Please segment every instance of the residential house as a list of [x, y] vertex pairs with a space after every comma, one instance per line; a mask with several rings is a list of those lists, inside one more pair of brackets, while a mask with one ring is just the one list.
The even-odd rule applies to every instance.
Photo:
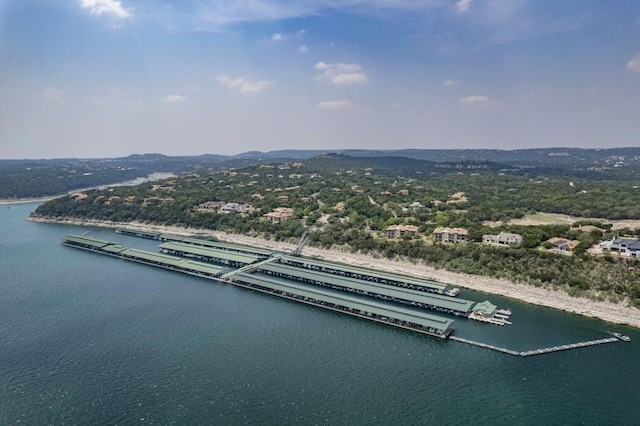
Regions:
[[602, 249], [607, 250], [614, 251], [624, 255], [631, 256], [640, 257], [640, 241], [633, 239], [625, 239], [615, 238], [610, 241], [606, 241], [600, 244]]
[[216, 211], [225, 205], [227, 203], [224, 201], [207, 201], [196, 206], [194, 210], [200, 210], [205, 211], [210, 210]]
[[224, 214], [234, 213], [246, 213], [250, 212], [254, 210], [252, 206], [248, 204], [234, 203], [227, 203], [217, 211]]
[[523, 243], [523, 238], [520, 234], [504, 232], [500, 232], [498, 235], [494, 235], [490, 234], [483, 235], [482, 242], [486, 244], [489, 244], [505, 246], [519, 246]]
[[436, 242], [449, 243], [454, 243], [465, 242], [467, 239], [468, 232], [466, 229], [458, 228], [450, 228], [438, 227], [433, 232], [434, 238]]
[[570, 240], [562, 238], [556, 237], [551, 238], [547, 241], [552, 244], [552, 251], [568, 254], [572, 253], [577, 246], [580, 242], [576, 240]]
[[295, 213], [294, 209], [285, 207], [278, 207], [272, 211], [265, 214], [262, 216], [268, 221], [274, 223], [279, 223], [286, 220], [293, 218]]
[[399, 238], [403, 236], [408, 235], [415, 236], [418, 232], [418, 226], [412, 225], [392, 225], [386, 228], [386, 234], [388, 238]]

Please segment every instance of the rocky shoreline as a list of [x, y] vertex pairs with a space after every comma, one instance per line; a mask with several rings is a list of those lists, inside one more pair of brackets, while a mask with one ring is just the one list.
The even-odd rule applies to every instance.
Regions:
[[[303, 255], [328, 260], [430, 279], [450, 285], [507, 297], [533, 304], [562, 310], [585, 316], [598, 318], [612, 323], [628, 325], [640, 328], [640, 309], [625, 305], [573, 297], [565, 292], [514, 283], [507, 280], [452, 272], [404, 260], [392, 260], [349, 252], [336, 249], [321, 249], [313, 247], [304, 247]], [[292, 244], [279, 242], [237, 234], [209, 230], [171, 226], [164, 226], [133, 222], [117, 222], [63, 218], [29, 217], [25, 220], [47, 223], [57, 223], [70, 225], [127, 229], [187, 236], [214, 237], [225, 241], [282, 251], [291, 251], [296, 247]]]

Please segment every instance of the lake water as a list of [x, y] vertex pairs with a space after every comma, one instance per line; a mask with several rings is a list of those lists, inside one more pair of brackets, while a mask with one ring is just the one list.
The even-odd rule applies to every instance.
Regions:
[[83, 233], [142, 249], [156, 250], [157, 242], [126, 237], [109, 230], [27, 222], [23, 220], [38, 204], [0, 206], [0, 425], [124, 424], [195, 425], [272, 424], [276, 425], [327, 424], [455, 425], [481, 421], [499, 425], [581, 424], [626, 425], [640, 424], [640, 331], [485, 294], [462, 290], [460, 297], [490, 301], [513, 311], [511, 326], [501, 327], [456, 319], [456, 335], [519, 350], [523, 350], [606, 337], [606, 331], [618, 331], [631, 335], [632, 343], [616, 343], [527, 358], [521, 358], [406, 331], [223, 284], [61, 246], [65, 233]]

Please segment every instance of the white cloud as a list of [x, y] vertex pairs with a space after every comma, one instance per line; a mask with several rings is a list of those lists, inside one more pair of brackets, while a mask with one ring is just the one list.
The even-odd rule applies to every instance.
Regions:
[[85, 9], [89, 10], [91, 14], [98, 15], [106, 14], [114, 16], [118, 18], [126, 18], [131, 16], [131, 12], [123, 7], [121, 1], [117, 0], [80, 0], [80, 6]]
[[[164, 24], [173, 29], [177, 27], [187, 30], [216, 31], [227, 26], [250, 22], [272, 22], [314, 16], [327, 12], [344, 11], [351, 13], [384, 13], [390, 10], [425, 12], [438, 8], [443, 9], [449, 5], [443, 0], [294, 0], [192, 0], [188, 1], [166, 0], [162, 2], [156, 1], [148, 1], [144, 3], [180, 4], [181, 15], [177, 23], [175, 15], [169, 16], [165, 13]], [[287, 38], [285, 33], [276, 33], [274, 41], [280, 41]], [[290, 34], [295, 36], [299, 32]], [[163, 6], [158, 5], [158, 10]]]
[[314, 70], [322, 72], [319, 77], [329, 80], [335, 84], [359, 84], [366, 83], [368, 79], [367, 75], [363, 72], [362, 66], [358, 64], [336, 63], [328, 64], [324, 62], [319, 62], [314, 66]]
[[627, 63], [625, 68], [633, 72], [638, 73], [640, 74], [640, 52], [639, 52], [631, 58]]
[[47, 101], [62, 101], [66, 98], [67, 94], [65, 90], [54, 88], [47, 88], [41, 92], [42, 98]]
[[271, 40], [277, 42], [281, 42], [294, 39], [298, 39], [303, 37], [306, 31], [304, 29], [291, 33], [276, 33], [272, 35]]
[[462, 84], [462, 81], [458, 80], [454, 80], [448, 79], [449, 80], [445, 80], [442, 84], [446, 87], [453, 87], [458, 86]]
[[459, 13], [463, 13], [467, 11], [469, 9], [473, 2], [473, 0], [458, 0], [455, 5], [456, 9]]
[[187, 99], [184, 96], [175, 94], [169, 94], [171, 95], [167, 95], [164, 99], [165, 102], [170, 103], [181, 103], [185, 101]]
[[484, 104], [488, 102], [489, 102], [490, 98], [486, 96], [476, 95], [471, 95], [461, 99], [460, 102], [463, 105], [475, 105]]
[[316, 107], [319, 109], [354, 109], [357, 105], [351, 101], [345, 100], [341, 100], [339, 101], [325, 101], [318, 103]]
[[255, 81], [249, 80], [243, 77], [232, 77], [224, 75], [217, 77], [217, 81], [222, 84], [231, 89], [237, 90], [241, 92], [249, 93], [253, 93], [260, 92], [264, 90], [273, 85], [273, 82], [265, 80], [259, 80]]
[[301, 45], [298, 49], [298, 52], [304, 54], [308, 53], [309, 52], [309, 48], [305, 45]]

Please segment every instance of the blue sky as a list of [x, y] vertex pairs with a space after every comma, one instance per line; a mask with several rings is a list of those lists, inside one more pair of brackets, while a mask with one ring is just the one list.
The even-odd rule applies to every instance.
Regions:
[[251, 150], [368, 148], [373, 149], [416, 148], [473, 148], [598, 147], [638, 146], [640, 141], [640, 1], [627, 0], [162, 0], [0, 0], [0, 158], [108, 157], [150, 152], [172, 155], [235, 154]]

